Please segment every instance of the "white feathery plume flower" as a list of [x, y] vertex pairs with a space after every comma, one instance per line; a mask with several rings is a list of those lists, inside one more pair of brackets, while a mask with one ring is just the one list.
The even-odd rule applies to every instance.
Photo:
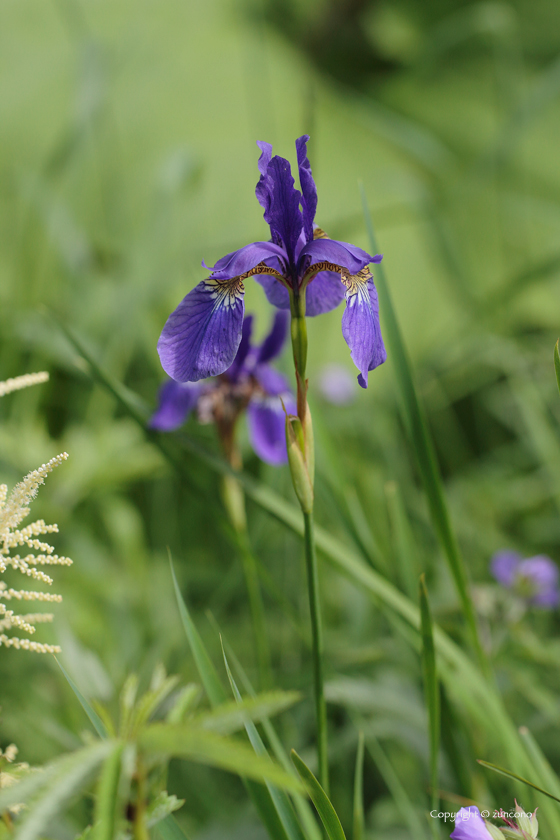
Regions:
[[[29, 505], [48, 473], [68, 458], [67, 453], [62, 453], [29, 474], [8, 494], [7, 485], [0, 485], [0, 575], [10, 568], [40, 582], [51, 585], [53, 579], [37, 566], [71, 565], [72, 561], [68, 558], [54, 554], [54, 547], [38, 538], [43, 535], [58, 532], [57, 525], [48, 525], [42, 520], [38, 520], [22, 528], [18, 527], [29, 512]], [[52, 621], [53, 615], [48, 613], [18, 615], [12, 610], [8, 610], [4, 602], [14, 599], [18, 601], [61, 601], [61, 595], [39, 591], [9, 588], [5, 582], [0, 579], [0, 645], [42, 653], [60, 653], [59, 646], [39, 643], [28, 639], [9, 636], [4, 632], [14, 628], [32, 635], [35, 631], [35, 624]], [[22, 557], [19, 553], [12, 554], [12, 550], [22, 546], [29, 548], [32, 552]]]
[[[19, 780], [22, 771], [25, 772], [30, 770], [29, 764], [25, 763], [14, 764], [12, 769], [16, 771], [15, 773], [3, 771], [3, 766], [5, 763], [10, 764], [14, 763], [18, 753], [18, 747], [14, 744], [9, 744], [3, 752], [0, 747], [0, 789], [11, 787]], [[21, 803], [15, 804], [9, 807], [8, 812], [12, 815], [16, 816], [25, 806]]]
[[48, 381], [49, 377], [48, 372], [40, 372], [27, 374], [6, 380], [7, 381], [0, 382], [0, 397], [12, 392], [34, 385]]

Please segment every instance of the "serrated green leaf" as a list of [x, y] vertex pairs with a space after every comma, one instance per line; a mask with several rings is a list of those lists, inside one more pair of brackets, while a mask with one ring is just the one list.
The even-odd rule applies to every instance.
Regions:
[[175, 811], [182, 807], [185, 801], [167, 793], [167, 791], [161, 791], [155, 799], [150, 803], [146, 813], [146, 819], [147, 827], [150, 828], [159, 824]]
[[188, 837], [172, 815], [169, 815], [155, 826], [155, 830], [163, 840], [188, 840]]
[[287, 790], [300, 790], [301, 787], [294, 778], [287, 773], [270, 759], [256, 754], [244, 744], [218, 735], [213, 732], [196, 729], [183, 725], [172, 725], [164, 723], [155, 723], [146, 727], [139, 736], [139, 745], [148, 752], [190, 760], [226, 770], [264, 783], [265, 779]]
[[12, 805], [23, 802], [28, 806], [21, 821], [18, 825], [15, 840], [35, 840], [47, 827], [51, 819], [56, 815], [60, 814], [66, 801], [86, 784], [91, 774], [114, 748], [114, 741], [106, 740], [79, 750], [48, 764], [44, 769], [33, 774], [14, 786], [4, 790], [0, 795], [0, 813]]
[[325, 829], [329, 840], [346, 840], [342, 826], [334, 808], [325, 792], [312, 772], [296, 752], [297, 751], [291, 750], [291, 757], [295, 767], [307, 790], [313, 802]]
[[249, 720], [255, 723], [280, 713], [300, 701], [301, 695], [297, 692], [272, 691], [262, 693], [253, 698], [242, 699], [238, 702], [234, 701], [222, 704], [212, 712], [196, 716], [190, 723], [194, 726], [199, 726], [222, 735], [227, 735], [244, 728]]

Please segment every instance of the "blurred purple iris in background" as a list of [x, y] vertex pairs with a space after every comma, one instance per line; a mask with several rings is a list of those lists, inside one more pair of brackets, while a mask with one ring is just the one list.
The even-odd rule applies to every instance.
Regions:
[[322, 396], [327, 402], [336, 405], [347, 405], [354, 401], [357, 395], [357, 391], [355, 381], [347, 369], [340, 365], [334, 364], [324, 365], [319, 374], [319, 389]]
[[236, 421], [243, 411], [247, 410], [249, 434], [253, 449], [262, 460], [273, 465], [280, 465], [287, 461], [284, 405], [287, 412], [292, 414], [297, 409], [286, 378], [267, 364], [281, 353], [287, 334], [288, 313], [278, 312], [274, 318], [271, 330], [260, 346], [252, 346], [251, 339], [253, 318], [250, 314], [243, 322], [242, 337], [232, 363], [226, 371], [212, 380], [202, 383], [185, 383], [169, 380], [160, 388], [158, 408], [150, 420], [149, 427], [162, 431], [173, 431], [184, 423], [192, 410], [196, 409], [199, 421], [205, 423], [215, 423], [228, 460], [234, 463], [234, 434]]
[[174, 379], [181, 382], [193, 382], [223, 373], [232, 364], [241, 339], [244, 308], [244, 279], [256, 275], [271, 303], [281, 309], [290, 309], [290, 301], [305, 299], [303, 314], [313, 316], [333, 310], [346, 296], [346, 309], [342, 318], [342, 332], [359, 373], [358, 382], [367, 388], [368, 372], [384, 362], [386, 354], [380, 330], [377, 294], [368, 265], [381, 260], [381, 255], [373, 256], [353, 245], [330, 239], [314, 223], [317, 201], [317, 192], [307, 155], [308, 136], [304, 135], [296, 141], [296, 146], [301, 192], [295, 189], [289, 162], [278, 156], [272, 157], [272, 145], [258, 142], [261, 153], [258, 164], [261, 175], [256, 188], [256, 196], [264, 211], [264, 218], [270, 228], [271, 240], [252, 243], [220, 259], [211, 270], [211, 275], [189, 292], [169, 318], [158, 341], [158, 350], [163, 368]]
[[559, 571], [557, 565], [548, 556], [540, 555], [525, 559], [516, 551], [504, 550], [493, 555], [491, 562], [491, 572], [495, 579], [504, 586], [513, 590], [529, 604], [551, 609], [557, 607], [560, 602], [560, 592], [558, 587], [559, 577]]
[[450, 836], [450, 840], [492, 840], [492, 836], [488, 830], [477, 806], [468, 806], [470, 807], [460, 809], [455, 818], [455, 827]]

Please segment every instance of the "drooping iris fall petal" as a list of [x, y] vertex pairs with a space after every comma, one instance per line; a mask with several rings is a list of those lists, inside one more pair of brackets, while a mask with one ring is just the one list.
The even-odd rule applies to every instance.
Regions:
[[367, 388], [369, 371], [373, 370], [386, 360], [386, 352], [381, 334], [377, 293], [371, 276], [367, 271], [347, 279], [346, 302], [346, 309], [342, 318], [342, 328], [343, 336], [351, 351], [352, 360], [360, 372], [358, 376], [358, 381], [362, 388]]
[[243, 299], [244, 291], [243, 284], [238, 278], [232, 281], [219, 281], [213, 278], [208, 278], [197, 285], [182, 301], [169, 317], [158, 342], [158, 351], [163, 368], [170, 377], [180, 382], [195, 382], [208, 377], [220, 374], [232, 364], [241, 339], [244, 305]]

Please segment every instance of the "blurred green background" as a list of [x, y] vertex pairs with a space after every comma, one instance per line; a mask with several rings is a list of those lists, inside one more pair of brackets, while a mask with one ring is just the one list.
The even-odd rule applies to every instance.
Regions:
[[[155, 347], [165, 318], [217, 257], [268, 234], [255, 196], [257, 140], [273, 142], [275, 152], [294, 160], [294, 139], [307, 131], [319, 199], [317, 221], [331, 236], [368, 248], [357, 183], [365, 184], [393, 298], [435, 439], [453, 518], [474, 586], [486, 646], [495, 660], [498, 681], [516, 724], [528, 724], [554, 765], [560, 763], [558, 616], [531, 612], [512, 625], [488, 573], [489, 557], [503, 546], [560, 559], [560, 407], [552, 364], [560, 301], [560, 166], [560, 5], [550, 0], [468, 3], [457, 0], [262, 0], [254, 3], [229, 0], [3, 0], [0, 4], [0, 379], [46, 368], [51, 382], [0, 401], [0, 478], [11, 486], [26, 472], [65, 449], [71, 456], [42, 490], [32, 514], [60, 524], [57, 550], [74, 558], [75, 566], [56, 573], [55, 589], [64, 595], [52, 630], [40, 628], [41, 639], [63, 644], [63, 661], [85, 693], [109, 702], [130, 670], [148, 676], [158, 661], [187, 680], [197, 680], [175, 607], [167, 559], [168, 545], [206, 641], [219, 662], [219, 639], [204, 612], [210, 610], [251, 675], [255, 675], [252, 633], [242, 572], [219, 499], [217, 478], [191, 456], [184, 455], [196, 489], [182, 485], [158, 451], [87, 372], [49, 312], [73, 329], [104, 368], [153, 406], [163, 377]], [[340, 331], [340, 310], [310, 321], [310, 395], [319, 438], [318, 518], [398, 586], [402, 523], [395, 528], [394, 484], [407, 517], [416, 572], [426, 571], [437, 621], [459, 639], [457, 599], [433, 535], [413, 459], [400, 418], [391, 359], [370, 377], [370, 387], [344, 408], [324, 403], [316, 384], [324, 364], [338, 362], [355, 374]], [[321, 571], [325, 613], [335, 805], [348, 821], [357, 716], [380, 739], [396, 776], [420, 813], [425, 803], [428, 755], [419, 661], [396, 627], [358, 591], [326, 567]], [[77, 744], [86, 720], [51, 658], [2, 649], [0, 657], [1, 744], [17, 741], [22, 759], [37, 763]], [[310, 692], [306, 598], [301, 548], [294, 536], [250, 505], [250, 529], [256, 552], [271, 577], [265, 595], [277, 684]], [[236, 778], [176, 763], [169, 788], [187, 800], [180, 817], [199, 839], [264, 837]], [[492, 758], [486, 733], [463, 726], [464, 766], [445, 762], [441, 780], [447, 791], [506, 808], [506, 787], [475, 766], [473, 757]], [[378, 840], [412, 838], [387, 777], [370, 755], [366, 760], [367, 835]], [[312, 750], [312, 705], [308, 700], [281, 719], [286, 745]], [[258, 463], [245, 443], [246, 467], [292, 499], [289, 476]], [[257, 314], [257, 334], [264, 334], [272, 314], [258, 283], [247, 287], [246, 309]], [[53, 828], [53, 837], [73, 837], [79, 812]], [[188, 432], [215, 447], [213, 430], [190, 421]]]

